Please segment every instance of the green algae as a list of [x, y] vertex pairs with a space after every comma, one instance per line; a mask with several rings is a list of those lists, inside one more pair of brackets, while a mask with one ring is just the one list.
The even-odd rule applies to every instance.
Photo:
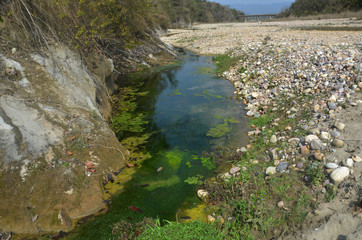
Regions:
[[221, 137], [230, 132], [231, 132], [231, 128], [228, 123], [229, 122], [225, 122], [222, 124], [220, 124], [215, 127], [216, 128], [212, 128], [207, 132], [206, 136], [213, 137], [213, 138], [217, 138]]
[[179, 91], [181, 90], [177, 89], [175, 90], [171, 93], [168, 94], [168, 96], [173, 96], [180, 95], [184, 95]]
[[203, 90], [201, 94], [195, 94], [193, 95], [207, 98], [215, 98], [222, 99], [223, 97], [219, 95], [210, 93], [208, 90]]

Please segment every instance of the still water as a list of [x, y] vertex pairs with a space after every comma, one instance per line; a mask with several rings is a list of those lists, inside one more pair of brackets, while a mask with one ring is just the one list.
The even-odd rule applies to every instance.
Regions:
[[[196, 196], [196, 186], [184, 182], [190, 177], [200, 175], [206, 178], [212, 176], [215, 170], [215, 166], [211, 159], [202, 157], [202, 152], [209, 151], [214, 147], [221, 146], [235, 148], [246, 144], [246, 126], [248, 121], [245, 115], [241, 101], [235, 100], [233, 87], [230, 82], [216, 77], [213, 73], [214, 66], [211, 57], [198, 55], [180, 50], [180, 59], [177, 63], [159, 68], [144, 76], [139, 80], [145, 83], [140, 91], [148, 91], [147, 95], [138, 100], [139, 110], [148, 116], [147, 132], [154, 132], [147, 147], [152, 157], [142, 163], [141, 167], [121, 172], [119, 179], [131, 177], [123, 186], [121, 193], [115, 194], [112, 198], [109, 212], [85, 224], [77, 231], [78, 239], [111, 239], [111, 225], [122, 220], [135, 222], [147, 217], [175, 220], [177, 214], [184, 214], [187, 208], [194, 208], [200, 204], [200, 200]], [[129, 206], [135, 207], [141, 211], [131, 211]], [[196, 220], [198, 216], [191, 216]]]

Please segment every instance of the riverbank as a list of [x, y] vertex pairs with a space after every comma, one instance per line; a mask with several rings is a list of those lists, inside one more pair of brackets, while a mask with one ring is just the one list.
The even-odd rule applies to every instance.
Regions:
[[[247, 146], [241, 146], [234, 161], [234, 169], [228, 173], [222, 174], [217, 186], [233, 187], [233, 194], [210, 184], [203, 185], [209, 192], [211, 202], [215, 205], [226, 204], [223, 211], [217, 210], [209, 219], [218, 218], [228, 222], [237, 222], [247, 226], [240, 229], [229, 230], [229, 234], [237, 234], [244, 237], [253, 236], [258, 238], [277, 237], [281, 239], [335, 239], [339, 237], [352, 238], [361, 234], [361, 174], [362, 170], [361, 157], [362, 123], [359, 119], [361, 115], [362, 85], [361, 72], [361, 31], [351, 31], [351, 28], [360, 28], [362, 24], [360, 20], [339, 19], [334, 20], [257, 23], [240, 23], [200, 25], [188, 30], [170, 30], [169, 35], [163, 37], [163, 41], [179, 47], [183, 47], [201, 54], [226, 54], [217, 58], [223, 77], [233, 82], [237, 92], [246, 105], [254, 130], [249, 132], [250, 142]], [[251, 179], [259, 183], [252, 185], [245, 178]], [[235, 196], [235, 189], [240, 191], [239, 197]], [[221, 194], [227, 195], [235, 199], [229, 200]], [[251, 190], [251, 186], [264, 192]], [[264, 193], [266, 197], [257, 197]]]

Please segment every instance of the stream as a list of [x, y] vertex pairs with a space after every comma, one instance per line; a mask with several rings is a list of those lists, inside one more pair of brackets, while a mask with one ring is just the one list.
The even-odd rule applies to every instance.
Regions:
[[114, 223], [124, 220], [131, 222], [141, 221], [145, 217], [149, 217], [172, 221], [181, 219], [204, 220], [205, 216], [201, 202], [196, 195], [197, 186], [185, 182], [185, 180], [212, 177], [216, 168], [212, 160], [201, 153], [209, 151], [218, 146], [233, 148], [245, 145], [247, 141], [246, 131], [248, 123], [241, 101], [235, 99], [233, 85], [226, 80], [218, 78], [213, 73], [215, 67], [210, 56], [200, 56], [184, 50], [179, 50], [180, 60], [176, 63], [158, 68], [142, 77], [143, 85], [140, 91], [148, 91], [147, 95], [138, 99], [139, 111], [148, 115], [147, 132], [154, 132], [146, 147], [152, 157], [142, 163], [141, 167], [130, 168], [120, 173], [114, 184], [125, 182], [121, 187], [121, 193], [114, 193], [111, 202], [109, 211], [105, 214], [96, 217], [90, 221], [83, 224], [75, 231], [76, 239], [111, 239], [111, 227]]

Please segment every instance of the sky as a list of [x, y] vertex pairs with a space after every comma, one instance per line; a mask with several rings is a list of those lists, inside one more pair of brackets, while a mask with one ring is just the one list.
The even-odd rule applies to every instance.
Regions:
[[241, 10], [247, 14], [257, 14], [278, 13], [284, 8], [288, 7], [295, 0], [208, 0], [210, 1], [217, 2], [223, 5], [227, 5], [231, 7], [236, 9]]

